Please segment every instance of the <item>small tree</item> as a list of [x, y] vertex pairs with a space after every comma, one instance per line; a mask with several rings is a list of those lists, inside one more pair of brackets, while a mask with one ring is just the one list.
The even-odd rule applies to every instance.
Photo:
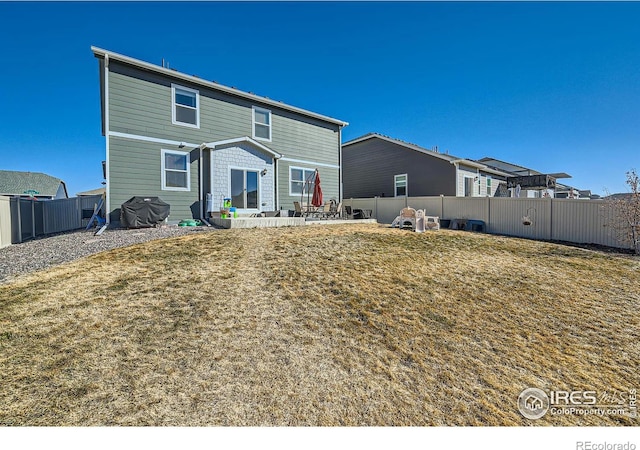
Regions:
[[613, 214], [613, 223], [610, 225], [615, 232], [616, 238], [621, 243], [630, 245], [636, 254], [640, 255], [640, 178], [635, 169], [626, 172], [626, 182], [631, 192], [627, 195], [616, 197], [610, 196], [607, 200], [607, 205]]

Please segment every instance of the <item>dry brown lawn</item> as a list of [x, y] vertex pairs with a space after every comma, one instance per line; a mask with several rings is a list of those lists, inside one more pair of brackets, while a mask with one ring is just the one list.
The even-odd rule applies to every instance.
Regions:
[[545, 243], [445, 230], [420, 234], [373, 225], [338, 226], [222, 231], [151, 242], [100, 254], [21, 278], [0, 287], [0, 425], [314, 425], [638, 425], [638, 419], [610, 416], [546, 416], [536, 422], [523, 418], [517, 410], [516, 399], [526, 386], [555, 391], [577, 389], [613, 392], [640, 387], [639, 259]]

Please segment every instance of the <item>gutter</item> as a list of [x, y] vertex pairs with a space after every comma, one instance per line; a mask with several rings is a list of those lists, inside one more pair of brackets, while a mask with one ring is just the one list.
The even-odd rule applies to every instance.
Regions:
[[146, 70], [162, 74], [170, 77], [184, 80], [202, 86], [267, 105], [301, 114], [306, 116], [342, 126], [349, 125], [344, 121], [296, 107], [264, 97], [252, 94], [216, 83], [205, 80], [199, 77], [185, 74], [171, 69], [165, 68], [117, 53], [93, 46], [90, 47], [96, 57], [100, 56], [105, 58], [109, 57], [114, 60], [131, 65]]

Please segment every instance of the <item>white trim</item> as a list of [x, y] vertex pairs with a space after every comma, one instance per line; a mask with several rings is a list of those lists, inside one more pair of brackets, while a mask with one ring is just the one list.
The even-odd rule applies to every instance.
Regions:
[[274, 206], [275, 210], [277, 211], [280, 209], [279, 204], [280, 204], [279, 199], [279, 190], [278, 186], [279, 174], [280, 168], [278, 163], [278, 159], [274, 159], [274, 179], [273, 183], [274, 195], [274, 201], [275, 199]]
[[[253, 105], [252, 108], [252, 135], [253, 139], [256, 139], [268, 142], [272, 142], [272, 114], [271, 110]], [[269, 138], [264, 138], [256, 136], [255, 130], [256, 124], [263, 126], [267, 126], [269, 131]], [[255, 113], [258, 112], [267, 113], [268, 117], [268, 124], [256, 123], [255, 118]]]
[[[171, 102], [172, 124], [182, 126], [200, 129], [200, 98], [199, 91], [194, 89], [189, 88], [173, 83], [171, 85]], [[176, 109], [177, 105], [175, 100], [176, 98], [176, 89], [184, 91], [190, 93], [195, 94], [196, 106], [195, 108], [189, 106], [183, 105], [178, 106], [190, 109], [195, 109], [196, 117], [196, 123], [192, 124], [187, 122], [181, 122], [176, 119]]]
[[[400, 174], [394, 175], [394, 197], [408, 197], [408, 175], [409, 174], [405, 173], [404, 174]], [[405, 177], [405, 194], [403, 195], [398, 195], [397, 192], [398, 187], [397, 185], [397, 181], [398, 177]]]
[[216, 83], [207, 81], [201, 78], [181, 73], [171, 69], [165, 68], [97, 47], [91, 46], [92, 51], [96, 57], [110, 57], [115, 60], [171, 77], [171, 78], [185, 80], [192, 83], [251, 100], [274, 107], [294, 112], [340, 126], [347, 126], [348, 122], [343, 121], [299, 108], [277, 101], [245, 92]]
[[282, 158], [281, 154], [258, 142], [248, 137], [239, 137], [241, 138], [236, 138], [218, 141], [200, 144], [200, 149], [208, 149], [215, 150], [217, 147], [225, 145], [243, 143], [248, 143], [272, 155], [276, 159]]
[[149, 142], [168, 145], [181, 146], [196, 148], [200, 145], [181, 141], [170, 140], [150, 137], [132, 134], [126, 133], [117, 132], [107, 132], [108, 136], [116, 137], [125, 139]]
[[[228, 174], [228, 197], [233, 199], [231, 187], [232, 178], [231, 173], [232, 170], [236, 170], [244, 172], [243, 181], [244, 189], [246, 186], [247, 179], [246, 174], [248, 172], [253, 172], [257, 174], [258, 191], [257, 202], [258, 208], [236, 208], [236, 212], [243, 213], [253, 213], [261, 211], [262, 197], [262, 182], [260, 172], [262, 171], [259, 169], [250, 168], [234, 166], [227, 166]], [[246, 196], [246, 189], [245, 189], [244, 196], [245, 204], [247, 199]], [[233, 200], [232, 205], [233, 207]]]
[[[315, 172], [316, 169], [314, 168], [305, 167], [289, 166], [288, 187], [289, 197], [299, 197], [304, 194], [304, 184], [307, 178], [304, 171], [310, 171]], [[291, 187], [293, 180], [291, 175], [293, 170], [303, 170], [303, 178], [301, 181], [303, 184], [303, 189], [302, 193], [292, 193]], [[296, 182], [300, 182], [300, 180], [295, 180]]]
[[110, 147], [109, 116], [109, 55], [105, 55], [104, 64], [104, 81], [105, 85], [104, 90], [104, 101], [105, 141], [106, 148], [105, 165], [105, 175], [106, 179], [105, 190], [105, 207], [106, 223], [110, 225], [110, 214], [111, 210], [110, 206], [111, 202], [110, 195], [110, 162], [109, 151]]
[[[177, 191], [190, 192], [191, 190], [190, 182], [191, 174], [190, 153], [188, 152], [173, 150], [161, 149], [161, 189], [164, 191]], [[166, 170], [169, 170], [179, 172], [184, 172], [180, 170], [166, 169], [165, 166], [165, 154], [177, 154], [183, 156], [185, 156], [187, 164], [186, 163], [187, 188], [177, 187], [166, 186]]]
[[306, 164], [312, 166], [326, 167], [331, 168], [338, 169], [342, 168], [338, 165], [324, 163], [313, 161], [304, 160], [289, 158], [281, 157], [281, 161], [291, 162], [295, 163]]
[[466, 192], [466, 179], [470, 179], [473, 181], [472, 184], [472, 191], [470, 197], [476, 197], [475, 192], [475, 184], [476, 186], [475, 179], [476, 177], [464, 174], [463, 175], [463, 182], [462, 186], [463, 190], [462, 194], [463, 197], [467, 197]]

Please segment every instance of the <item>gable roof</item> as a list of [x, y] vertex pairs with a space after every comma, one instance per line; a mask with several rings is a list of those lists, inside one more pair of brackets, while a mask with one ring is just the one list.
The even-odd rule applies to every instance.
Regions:
[[373, 132], [364, 135], [342, 144], [343, 149], [351, 145], [371, 139], [379, 139], [402, 146], [406, 148], [438, 158], [451, 162], [451, 161], [458, 160], [459, 158], [446, 154], [441, 153], [421, 147], [415, 144], [410, 143], [384, 135]]
[[108, 56], [108, 59], [134, 66], [141, 69], [161, 74], [174, 79], [179, 79], [187, 81], [191, 83], [246, 99], [292, 112], [341, 126], [341, 127], [348, 126], [347, 122], [286, 104], [285, 103], [240, 90], [232, 87], [225, 86], [215, 82], [205, 80], [199, 77], [185, 74], [172, 69], [159, 66], [104, 49], [93, 46], [91, 48], [95, 57], [103, 59]]
[[218, 147], [226, 145], [235, 144], [246, 143], [250, 144], [255, 147], [270, 155], [275, 159], [279, 159], [283, 156], [281, 154], [258, 142], [251, 138], [247, 137], [242, 137], [238, 138], [224, 140], [206, 143], [201, 144], [200, 147], [201, 150], [209, 149], [214, 150]]
[[21, 196], [28, 195], [26, 191], [35, 191], [39, 193], [35, 196], [46, 197], [56, 197], [61, 184], [62, 184], [65, 194], [67, 193], [66, 185], [62, 180], [46, 174], [37, 172], [29, 172], [0, 170], [0, 195], [14, 195]]
[[81, 192], [77, 192], [76, 196], [80, 197], [85, 196], [104, 195], [106, 191], [105, 187], [95, 189]]
[[414, 144], [377, 133], [373, 132], [364, 135], [342, 144], [343, 149], [351, 145], [371, 139], [378, 139], [402, 146], [409, 149], [434, 157], [442, 159], [451, 163], [452, 164], [460, 164], [476, 168], [485, 172], [496, 175], [505, 176], [509, 175], [498, 169], [493, 168], [475, 161], [457, 157], [446, 153], [445, 154], [432, 150], [427, 149]]

